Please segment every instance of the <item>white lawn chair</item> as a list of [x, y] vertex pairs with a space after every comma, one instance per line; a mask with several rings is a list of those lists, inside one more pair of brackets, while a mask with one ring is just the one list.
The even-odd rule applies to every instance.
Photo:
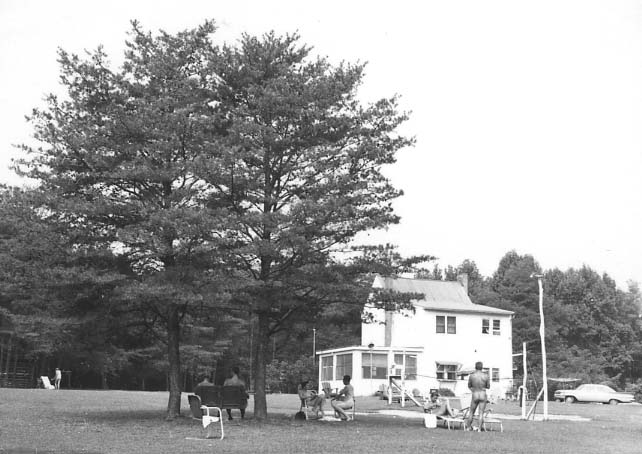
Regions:
[[55, 389], [55, 386], [51, 384], [48, 376], [41, 376], [40, 378], [42, 382], [44, 389]]
[[[212, 438], [213, 436], [212, 430], [214, 423], [220, 423], [221, 441], [224, 437], [224, 433], [222, 411], [220, 407], [216, 406], [212, 406], [202, 405], [199, 395], [188, 395], [188, 400], [192, 414], [194, 419], [200, 419], [203, 427], [207, 429], [207, 433], [206, 438]], [[212, 410], [213, 414], [210, 414], [210, 410]]]

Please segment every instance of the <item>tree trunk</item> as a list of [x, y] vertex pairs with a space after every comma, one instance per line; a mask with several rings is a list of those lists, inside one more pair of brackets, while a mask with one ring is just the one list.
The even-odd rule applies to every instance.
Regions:
[[254, 401], [254, 418], [261, 420], [267, 419], [266, 386], [266, 355], [270, 340], [269, 333], [269, 323], [268, 314], [261, 313], [258, 317], [258, 338], [255, 347], [255, 364], [256, 368], [255, 373], [255, 381], [254, 388], [255, 392]]
[[[10, 336], [7, 348], [6, 362], [5, 366], [4, 371], [7, 375], [6, 376], [8, 377], [9, 372], [12, 349], [12, 336]], [[0, 372], [2, 371], [1, 364], [0, 365]]]
[[168, 375], [169, 381], [169, 397], [167, 413], [167, 419], [173, 419], [180, 416], [181, 392], [180, 367], [180, 356], [179, 352], [180, 334], [179, 308], [175, 305], [171, 305], [169, 309], [168, 320], [168, 351], [169, 371]]

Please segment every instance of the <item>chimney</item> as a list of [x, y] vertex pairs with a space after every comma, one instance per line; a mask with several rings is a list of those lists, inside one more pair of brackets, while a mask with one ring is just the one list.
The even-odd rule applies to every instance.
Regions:
[[467, 296], [468, 294], [468, 276], [466, 273], [462, 273], [457, 276], [457, 280], [464, 289], [464, 290]]

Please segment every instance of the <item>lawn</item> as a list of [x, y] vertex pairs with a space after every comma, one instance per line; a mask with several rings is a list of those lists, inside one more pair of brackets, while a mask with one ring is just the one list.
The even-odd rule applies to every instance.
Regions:
[[378, 410], [402, 410], [398, 404], [388, 407], [385, 402], [374, 398], [362, 398], [357, 401], [357, 418], [352, 422], [294, 421], [293, 415], [298, 409], [298, 398], [294, 395], [268, 395], [269, 421], [260, 422], [253, 419], [251, 401], [246, 420], [225, 421], [225, 440], [204, 440], [200, 423], [190, 417], [186, 394], [183, 395], [183, 417], [171, 422], [164, 419], [168, 394], [163, 392], [92, 391], [71, 390], [50, 391], [0, 388], [0, 453], [173, 453], [184, 452], [192, 454], [220, 452], [231, 453], [376, 453], [469, 453], [478, 449], [494, 453], [642, 453], [642, 405], [550, 404], [549, 414], [588, 417], [590, 421], [549, 420], [545, 422], [519, 421], [520, 409], [515, 402], [499, 403], [493, 406], [495, 414], [506, 415], [503, 432], [474, 433], [440, 428], [424, 429], [419, 409], [408, 406], [401, 412], [414, 417], [383, 415]]

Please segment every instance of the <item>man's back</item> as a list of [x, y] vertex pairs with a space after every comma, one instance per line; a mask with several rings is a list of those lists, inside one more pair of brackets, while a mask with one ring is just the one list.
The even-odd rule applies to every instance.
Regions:
[[204, 387], [212, 387], [215, 385], [208, 380], [206, 379], [196, 385], [193, 391], [193, 393], [200, 396], [201, 392]]
[[488, 375], [482, 371], [477, 370], [469, 376], [469, 382], [468, 387], [473, 391], [483, 391], [490, 388], [490, 384]]
[[245, 387], [245, 382], [238, 377], [237, 375], [233, 375], [233, 376], [225, 380], [224, 385], [225, 386], [240, 386]]

